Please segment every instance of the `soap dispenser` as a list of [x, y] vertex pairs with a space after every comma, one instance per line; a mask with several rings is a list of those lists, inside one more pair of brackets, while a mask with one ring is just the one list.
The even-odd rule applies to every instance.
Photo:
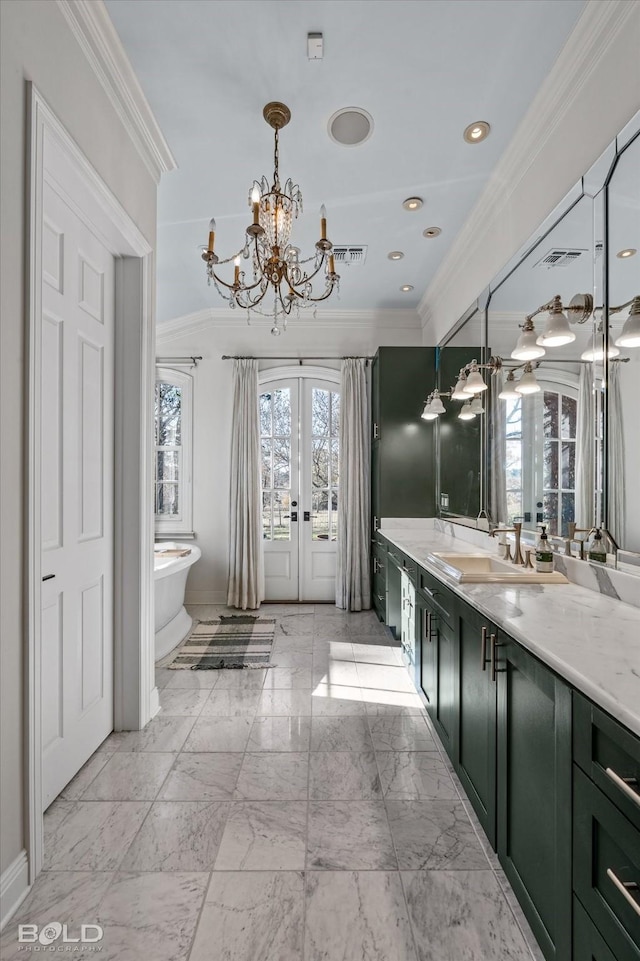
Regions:
[[602, 536], [600, 528], [596, 528], [594, 532], [593, 537], [589, 544], [588, 551], [588, 560], [596, 562], [606, 564], [607, 557], [606, 548]]
[[536, 545], [535, 562], [536, 571], [540, 573], [548, 573], [553, 572], [554, 568], [553, 557], [553, 551], [549, 542], [546, 530], [546, 525], [542, 525], [540, 536]]

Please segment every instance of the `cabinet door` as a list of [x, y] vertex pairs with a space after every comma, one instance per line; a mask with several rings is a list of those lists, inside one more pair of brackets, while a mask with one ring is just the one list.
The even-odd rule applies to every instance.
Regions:
[[570, 956], [571, 922], [571, 692], [568, 686], [514, 641], [500, 633], [495, 651], [495, 670], [498, 692], [497, 742], [498, 750], [497, 851], [503, 867], [546, 958], [561, 961]]
[[459, 728], [455, 764], [464, 788], [491, 843], [495, 847], [496, 831], [496, 684], [488, 667], [490, 646], [497, 633], [497, 628], [476, 611], [459, 602], [456, 617], [459, 639], [458, 724]]
[[453, 628], [441, 618], [432, 615], [431, 625], [432, 643], [436, 645], [434, 656], [436, 675], [436, 691], [435, 700], [428, 710], [449, 757], [453, 760], [457, 735], [457, 676], [458, 672], [457, 655], [457, 641]]
[[401, 633], [402, 604], [401, 585], [401, 577], [402, 563], [395, 560], [395, 556], [390, 550], [387, 556], [386, 567], [387, 577], [386, 581], [387, 589], [387, 623], [396, 639], [400, 639]]
[[574, 898], [573, 907], [573, 946], [572, 961], [621, 961], [615, 957], [593, 924], [577, 898]]
[[437, 655], [438, 645], [434, 638], [437, 633], [436, 621], [432, 610], [423, 597], [416, 593], [416, 649], [417, 653], [416, 674], [416, 686], [431, 715], [434, 711], [437, 697]]

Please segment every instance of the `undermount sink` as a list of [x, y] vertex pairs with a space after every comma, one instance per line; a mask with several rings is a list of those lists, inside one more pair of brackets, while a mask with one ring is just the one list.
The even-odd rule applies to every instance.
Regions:
[[468, 554], [434, 552], [430, 555], [436, 565], [458, 582], [475, 583], [489, 582], [520, 583], [568, 583], [567, 578], [560, 572], [539, 573], [533, 569], [514, 564], [486, 554]]

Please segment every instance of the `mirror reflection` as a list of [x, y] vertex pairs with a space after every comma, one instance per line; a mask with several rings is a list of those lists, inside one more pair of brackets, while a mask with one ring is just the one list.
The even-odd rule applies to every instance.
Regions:
[[513, 271], [491, 294], [487, 318], [488, 351], [501, 361], [490, 379], [489, 462], [489, 508], [492, 520], [510, 525], [518, 521], [531, 528], [544, 523], [550, 534], [567, 537], [574, 528], [588, 530], [600, 522], [601, 480], [599, 382], [593, 352], [596, 322], [592, 311], [594, 290], [601, 294], [601, 284], [593, 281], [602, 270], [602, 199], [583, 196], [528, 254]]
[[[608, 362], [607, 421], [607, 524], [619, 546], [629, 551], [640, 552], [640, 499], [632, 494], [640, 476], [640, 431], [636, 415], [640, 407], [640, 135], [636, 137], [619, 156], [607, 188], [608, 210], [608, 328], [609, 358], [613, 349], [628, 358], [628, 363]], [[620, 311], [613, 309], [625, 305]]]
[[461, 326], [438, 351], [437, 383], [443, 410], [438, 409], [437, 443], [438, 455], [438, 503], [440, 516], [476, 518], [483, 509], [482, 458], [486, 417], [483, 391], [469, 393], [464, 389], [473, 373], [472, 361], [482, 364], [484, 357], [485, 312], [476, 308], [472, 310]]

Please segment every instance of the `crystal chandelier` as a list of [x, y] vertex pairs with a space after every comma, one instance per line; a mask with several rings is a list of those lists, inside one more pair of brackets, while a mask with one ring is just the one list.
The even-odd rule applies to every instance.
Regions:
[[[245, 243], [239, 251], [225, 260], [220, 260], [215, 251], [215, 219], [210, 220], [208, 246], [202, 249], [209, 284], [213, 284], [232, 309], [238, 307], [247, 310], [249, 320], [251, 311], [273, 318], [274, 324], [271, 333], [277, 336], [286, 328], [289, 316], [328, 298], [335, 288], [339, 288], [339, 276], [335, 271], [332, 243], [326, 237], [326, 211], [323, 204], [320, 211], [321, 223], [320, 238], [315, 245], [315, 254], [305, 259], [300, 259], [300, 249], [289, 242], [293, 221], [302, 211], [302, 196], [299, 186], [288, 179], [282, 189], [279, 178], [279, 130], [290, 122], [290, 109], [282, 103], [270, 102], [264, 107], [263, 117], [275, 132], [273, 182], [270, 186], [266, 177], [254, 182], [249, 192], [248, 202], [253, 214], [253, 221], [246, 229]], [[217, 272], [220, 266], [231, 262], [235, 263], [233, 282], [228, 284]], [[313, 283], [315, 278], [324, 279], [324, 289], [314, 295]], [[247, 271], [240, 268], [243, 260], [251, 261]], [[269, 305], [273, 294], [273, 307]]]

